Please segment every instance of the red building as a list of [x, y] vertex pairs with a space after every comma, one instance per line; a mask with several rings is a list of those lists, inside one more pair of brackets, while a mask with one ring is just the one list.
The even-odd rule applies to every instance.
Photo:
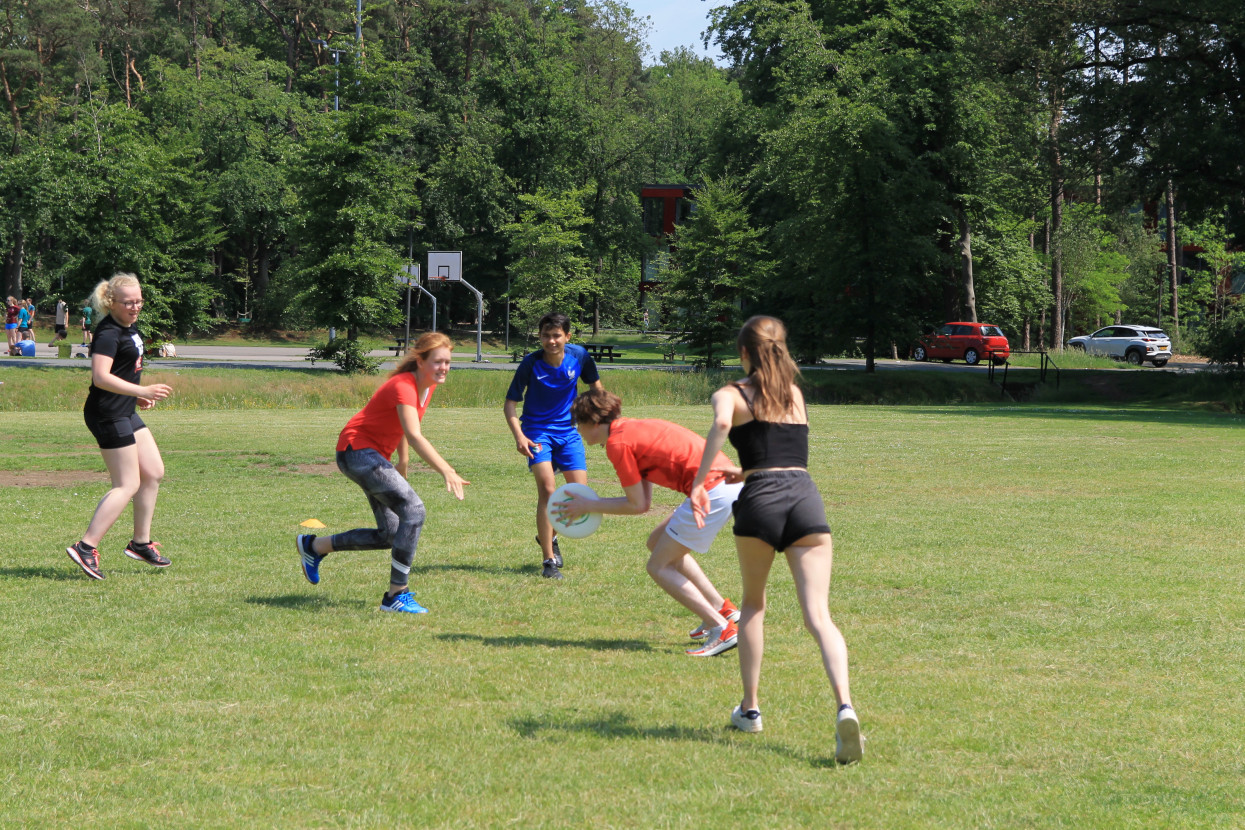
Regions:
[[640, 289], [643, 294], [658, 286], [657, 273], [663, 259], [671, 251], [670, 238], [678, 224], [694, 211], [695, 207], [693, 187], [685, 184], [646, 184], [641, 186], [642, 222], [644, 233], [653, 238], [657, 244], [656, 250], [643, 256]]

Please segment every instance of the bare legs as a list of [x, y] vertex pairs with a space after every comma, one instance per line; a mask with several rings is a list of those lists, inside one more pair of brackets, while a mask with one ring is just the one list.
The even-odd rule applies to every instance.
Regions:
[[[816, 641], [822, 654], [823, 665], [839, 705], [851, 703], [848, 675], [848, 656], [844, 638], [831, 619], [828, 609], [828, 597], [833, 555], [832, 540], [830, 534], [813, 534], [799, 540], [786, 551], [788, 565], [793, 575], [805, 625]], [[764, 646], [765, 587], [775, 554], [775, 550], [762, 540], [746, 537], [736, 537], [743, 587], [740, 605], [739, 636], [738, 644], [743, 695], [742, 709], [759, 709], [758, 691]]]
[[112, 487], [100, 501], [82, 541], [95, 548], [120, 516], [129, 502], [133, 500], [134, 533], [133, 540], [137, 542], [151, 542], [150, 529], [159, 488], [165, 469], [157, 445], [149, 429], [143, 428], [135, 433], [136, 445], [114, 449], [103, 449], [101, 453], [110, 475]]
[[[537, 537], [542, 551], [542, 560], [554, 558], [553, 547], [554, 531], [546, 511], [549, 500], [558, 485], [552, 462], [541, 462], [531, 466], [531, 470], [535, 478], [538, 498], [536, 512]], [[562, 472], [565, 481], [569, 482], [587, 484], [587, 474], [585, 470], [567, 470]]]
[[691, 554], [689, 549], [677, 542], [665, 533], [669, 518], [657, 526], [649, 537], [647, 545], [651, 553], [646, 568], [651, 578], [665, 591], [687, 609], [698, 616], [708, 627], [725, 626], [727, 622], [719, 611], [724, 601]]

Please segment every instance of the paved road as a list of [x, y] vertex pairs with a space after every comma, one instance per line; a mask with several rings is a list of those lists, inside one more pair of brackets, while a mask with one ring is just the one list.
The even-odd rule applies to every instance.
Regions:
[[[177, 346], [178, 358], [158, 359], [148, 365], [152, 368], [201, 368], [336, 369], [332, 361], [318, 361], [313, 365], [307, 358], [307, 348], [260, 346]], [[899, 369], [940, 372], [987, 372], [986, 366], [971, 366], [962, 363], [922, 362], [903, 360], [877, 359], [876, 366], [879, 372]], [[454, 360], [454, 369], [514, 370], [516, 364], [510, 362], [509, 355], [484, 353], [485, 363], [475, 363], [473, 353], [456, 353]], [[14, 358], [0, 357], [0, 367], [13, 365], [62, 366], [70, 362], [87, 366], [85, 359], [59, 360], [46, 344], [39, 344], [37, 356], [32, 358]], [[812, 370], [829, 371], [864, 371], [865, 359], [836, 359], [823, 362]], [[1140, 370], [1184, 373], [1206, 369], [1208, 364], [1181, 362], [1159, 369], [1147, 366]], [[619, 366], [603, 363], [598, 365], [604, 369], [658, 368], [668, 370], [690, 370], [690, 366], [672, 367], [668, 364], [634, 365]], [[381, 349], [370, 352], [370, 356], [384, 359], [383, 368], [388, 369], [395, 365], [392, 350]], [[86, 353], [84, 348], [75, 345], [74, 354]]]

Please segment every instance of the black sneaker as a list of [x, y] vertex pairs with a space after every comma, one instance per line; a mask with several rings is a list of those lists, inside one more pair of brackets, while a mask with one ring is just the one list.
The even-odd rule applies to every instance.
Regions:
[[[553, 561], [559, 569], [563, 567], [563, 561], [558, 541], [556, 534], [553, 538], [552, 543]], [[536, 535], [535, 540], [539, 546], [539, 537]]]
[[103, 580], [105, 576], [100, 569], [98, 550], [80, 542], [65, 549], [68, 555], [90, 577], [97, 580]]
[[554, 559], [543, 559], [542, 577], [550, 579], [561, 580], [563, 577], [557, 564]]
[[131, 540], [124, 551], [125, 555], [133, 559], [144, 562], [158, 568], [166, 567], [171, 564], [170, 560], [162, 555], [158, 549], [160, 542], [140, 543]]

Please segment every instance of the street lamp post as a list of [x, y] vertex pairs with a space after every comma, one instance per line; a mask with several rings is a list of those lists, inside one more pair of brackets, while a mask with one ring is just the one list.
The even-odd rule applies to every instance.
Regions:
[[334, 108], [335, 112], [339, 111], [339, 81], [340, 73], [339, 69], [340, 55], [344, 50], [334, 48], [330, 46], [327, 40], [319, 39], [312, 39], [311, 42], [324, 48], [331, 52], [334, 58], [335, 74], [335, 85]]

